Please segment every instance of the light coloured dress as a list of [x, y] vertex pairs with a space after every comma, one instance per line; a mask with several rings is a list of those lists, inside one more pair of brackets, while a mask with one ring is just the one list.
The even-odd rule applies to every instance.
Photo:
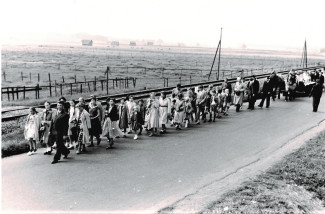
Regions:
[[167, 123], [168, 114], [172, 111], [171, 110], [170, 100], [168, 98], [162, 99], [162, 97], [160, 97], [159, 100], [159, 123], [160, 125], [164, 124], [168, 124]]
[[153, 99], [149, 98], [147, 101], [147, 105], [148, 115], [146, 116], [147, 120], [147, 129], [156, 128], [160, 127], [159, 126], [159, 101], [158, 103], [157, 99]]
[[184, 107], [185, 109], [184, 101], [182, 100], [177, 99], [175, 105], [174, 123], [182, 123], [184, 119]]
[[39, 141], [39, 136], [40, 120], [39, 116], [37, 114], [31, 115], [32, 114], [28, 115], [27, 120], [25, 125], [24, 134], [26, 140], [32, 139], [36, 141]]
[[[244, 83], [242, 83], [236, 82], [234, 89], [234, 99], [233, 101], [234, 105], [240, 105], [240, 107], [243, 103], [243, 100], [245, 88], [246, 88]], [[241, 92], [238, 94], [236, 94], [236, 91]]]

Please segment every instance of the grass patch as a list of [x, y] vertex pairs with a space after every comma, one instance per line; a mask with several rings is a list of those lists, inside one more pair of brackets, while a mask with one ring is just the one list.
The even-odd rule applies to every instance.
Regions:
[[309, 213], [315, 210], [318, 210], [325, 206], [325, 143], [325, 130], [316, 137], [310, 140], [302, 147], [293, 153], [287, 156], [280, 162], [272, 167], [264, 173], [249, 181], [243, 183], [240, 187], [225, 194], [202, 213]]
[[18, 129], [2, 136], [1, 150], [2, 158], [5, 157], [11, 156], [13, 155], [25, 153], [29, 151], [29, 145], [28, 141], [24, 139], [24, 132], [22, 128], [18, 128]]

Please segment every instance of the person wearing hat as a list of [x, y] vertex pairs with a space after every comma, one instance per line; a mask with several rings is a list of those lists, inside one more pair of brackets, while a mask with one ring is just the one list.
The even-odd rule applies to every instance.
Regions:
[[77, 144], [78, 142], [76, 154], [80, 154], [82, 152], [86, 152], [85, 144], [88, 143], [89, 143], [89, 134], [91, 127], [91, 122], [89, 113], [85, 110], [86, 105], [84, 103], [80, 103], [76, 105], [76, 107], [78, 110], [76, 112], [76, 118], [78, 126], [78, 137]]
[[266, 100], [266, 108], [269, 108], [270, 104], [270, 99], [272, 91], [272, 86], [270, 82], [270, 77], [267, 77], [264, 83], [263, 82], [262, 92], [261, 90], [262, 96], [262, 98], [260, 104], [259, 103], [258, 107], [262, 108], [264, 104], [265, 98]]
[[197, 109], [196, 116], [195, 120], [197, 125], [200, 124], [200, 116], [202, 113], [202, 119], [205, 123], [206, 121], [206, 116], [205, 112], [206, 100], [207, 95], [205, 91], [204, 92], [203, 87], [201, 84], [198, 88], [198, 91], [196, 99], [196, 107]]
[[234, 98], [233, 102], [236, 107], [236, 112], [239, 112], [241, 105], [242, 107], [243, 102], [244, 92], [246, 88], [244, 83], [242, 82], [240, 77], [237, 77], [237, 80], [234, 87]]
[[60, 101], [58, 102], [57, 103], [57, 115], [53, 123], [53, 127], [56, 135], [56, 146], [57, 144], [56, 153], [53, 159], [52, 164], [59, 163], [57, 162], [61, 159], [61, 155], [63, 154], [65, 159], [67, 159], [67, 157], [70, 152], [66, 147], [64, 143], [63, 137], [68, 135], [69, 117], [69, 116], [64, 110], [64, 102]]
[[89, 108], [85, 101], [86, 100], [82, 97], [81, 96], [78, 100], [79, 105], [80, 104], [83, 104], [84, 108], [84, 111], [85, 109], [88, 113], [89, 112]]
[[29, 141], [29, 146], [30, 148], [28, 154], [29, 156], [36, 152], [37, 151], [36, 144], [39, 140], [39, 139], [40, 119], [35, 108], [36, 107], [30, 107], [29, 110], [30, 112], [28, 116], [27, 117], [26, 124], [25, 122], [24, 135], [25, 139]]
[[320, 84], [320, 80], [318, 79], [317, 78], [316, 83], [312, 88], [310, 93], [309, 96], [310, 98], [312, 95], [313, 99], [312, 104], [313, 108], [313, 112], [317, 112], [320, 101], [322, 95], [323, 89], [323, 85]]

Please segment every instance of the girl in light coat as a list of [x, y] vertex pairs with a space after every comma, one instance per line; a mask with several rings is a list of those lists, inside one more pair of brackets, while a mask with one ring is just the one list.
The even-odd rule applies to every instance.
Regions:
[[25, 139], [29, 141], [30, 151], [29, 149], [28, 155], [31, 155], [36, 152], [37, 148], [36, 147], [36, 140], [38, 143], [39, 139], [39, 133], [40, 123], [40, 119], [35, 108], [33, 107], [30, 108], [30, 113], [27, 117], [24, 132]]
[[155, 98], [155, 94], [154, 92], [150, 94], [150, 98], [147, 101], [147, 116], [146, 114], [147, 122], [147, 129], [150, 133], [149, 134], [150, 138], [155, 132], [156, 134], [159, 124], [159, 103], [157, 99]]

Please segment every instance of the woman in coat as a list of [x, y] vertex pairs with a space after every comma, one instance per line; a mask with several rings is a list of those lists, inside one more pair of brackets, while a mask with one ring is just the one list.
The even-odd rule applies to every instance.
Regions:
[[184, 111], [185, 107], [183, 98], [183, 94], [179, 93], [181, 94], [178, 94], [178, 99], [176, 100], [175, 107], [174, 122], [176, 130], [180, 130], [181, 124], [183, 123], [184, 115]]
[[159, 126], [159, 103], [157, 99], [155, 98], [155, 94], [154, 92], [150, 94], [150, 98], [147, 101], [147, 116], [146, 114], [147, 120], [147, 129], [150, 133], [149, 134], [150, 138], [155, 133], [156, 133]]
[[79, 154], [86, 151], [85, 146], [86, 143], [89, 143], [89, 131], [91, 128], [91, 124], [90, 117], [89, 113], [85, 110], [85, 104], [81, 103], [80, 103], [77, 105], [78, 111], [76, 111], [76, 118], [78, 125], [79, 130], [78, 135], [78, 148], [76, 154]]
[[235, 82], [234, 93], [234, 98], [233, 102], [236, 107], [236, 112], [239, 112], [239, 110], [243, 103], [243, 100], [245, 88], [246, 88], [244, 82], [243, 84], [240, 77], [238, 77], [236, 83]]
[[46, 151], [44, 154], [45, 155], [50, 155], [52, 152], [52, 148], [54, 141], [53, 137], [51, 134], [52, 126], [56, 116], [56, 112], [51, 109], [50, 107], [50, 103], [46, 101], [44, 104], [45, 108], [40, 115], [41, 125], [41, 140], [47, 146]]
[[123, 137], [126, 137], [126, 135], [125, 135], [127, 131], [126, 131], [129, 125], [128, 126], [129, 118], [129, 113], [128, 108], [125, 101], [125, 98], [123, 98], [121, 99], [121, 103], [118, 107], [119, 117], [119, 127], [123, 133]]

